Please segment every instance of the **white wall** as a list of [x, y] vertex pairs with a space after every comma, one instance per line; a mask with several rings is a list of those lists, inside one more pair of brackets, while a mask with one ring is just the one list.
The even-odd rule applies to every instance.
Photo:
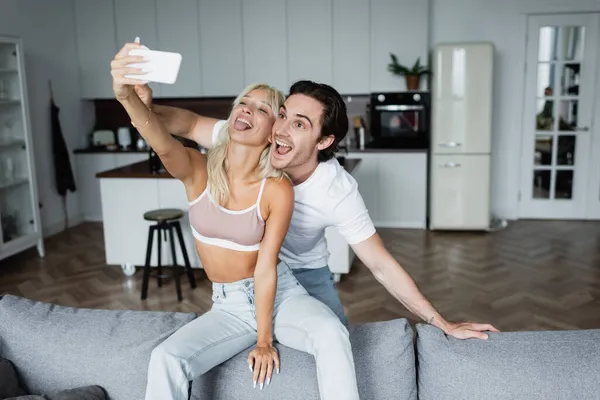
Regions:
[[[492, 152], [492, 173], [493, 177], [492, 210], [495, 214], [512, 219], [518, 217], [518, 195], [520, 183], [520, 174], [523, 97], [524, 70], [526, 45], [526, 17], [528, 13], [560, 13], [594, 11], [600, 11], [600, 0], [430, 0], [432, 18], [430, 22], [431, 46], [440, 43], [460, 41], [492, 41], [496, 47], [496, 57], [494, 91], [494, 112]], [[519, 162], [513, 162], [514, 157]]]
[[[60, 121], [71, 158], [71, 165], [75, 171], [72, 150], [81, 144], [81, 139], [85, 132], [83, 124], [84, 116], [89, 116], [93, 111], [88, 104], [81, 101], [79, 95], [78, 61], [76, 48], [74, 8], [72, 0], [54, 0], [50, 1], [28, 0], [0, 0], [0, 33], [4, 35], [19, 36], [23, 41], [33, 142], [40, 200], [43, 204], [41, 211], [42, 223], [45, 235], [60, 231], [64, 223], [61, 198], [57, 193], [54, 185], [50, 129], [48, 78], [52, 80], [55, 100], [60, 109]], [[68, 212], [71, 226], [79, 221], [79, 208], [78, 195], [69, 193], [68, 198]]]
[[[495, 81], [493, 137], [493, 210], [496, 214], [510, 218], [517, 218], [520, 165], [521, 123], [522, 118], [526, 20], [526, 13], [571, 12], [600, 11], [600, 0], [430, 0], [430, 46], [441, 42], [487, 40], [496, 44], [497, 58]], [[47, 79], [53, 79], [55, 96], [61, 111], [61, 121], [66, 141], [70, 150], [80, 146], [83, 135], [89, 130], [90, 115], [93, 111], [88, 103], [80, 100], [73, 0], [38, 1], [34, 0], [0, 0], [0, 30], [2, 34], [21, 36], [24, 40], [31, 115], [40, 198], [44, 206], [41, 211], [45, 233], [60, 229], [62, 222], [62, 208], [60, 198], [54, 189], [50, 140]], [[79, 215], [78, 197], [68, 194], [69, 218], [75, 223]], [[519, 162], [513, 162], [511, 158], [518, 158]]]

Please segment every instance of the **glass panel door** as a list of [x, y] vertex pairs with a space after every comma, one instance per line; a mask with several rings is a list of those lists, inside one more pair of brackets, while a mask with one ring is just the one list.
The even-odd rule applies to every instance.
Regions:
[[26, 134], [26, 120], [25, 116], [21, 80], [22, 69], [20, 69], [17, 44], [11, 43], [0, 43], [0, 206], [1, 236], [3, 244], [7, 244], [20, 238], [28, 236], [35, 231], [33, 223], [34, 204], [32, 204], [32, 182], [30, 182], [30, 176]]
[[523, 133], [523, 150], [520, 216], [525, 218], [576, 219], [585, 218], [587, 197], [587, 182], [589, 178], [590, 162], [591, 129], [596, 59], [595, 41], [590, 39], [597, 36], [598, 15], [572, 15], [531, 16], [529, 20], [528, 49], [525, 98], [525, 113]]

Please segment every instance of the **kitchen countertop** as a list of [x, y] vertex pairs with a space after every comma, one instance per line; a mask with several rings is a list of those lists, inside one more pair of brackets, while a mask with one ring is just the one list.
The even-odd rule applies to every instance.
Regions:
[[[428, 152], [428, 149], [413, 149], [391, 148], [366, 148], [362, 150], [357, 148], [349, 148], [347, 154], [360, 153], [417, 153]], [[337, 153], [339, 154], [347, 152], [342, 148]]]
[[[96, 178], [159, 178], [174, 179], [167, 171], [163, 169], [155, 173], [150, 170], [150, 162], [148, 159], [143, 161], [139, 162], [122, 167], [106, 171], [96, 174]], [[345, 169], [351, 174], [361, 161], [360, 159], [341, 159], [340, 162]]]

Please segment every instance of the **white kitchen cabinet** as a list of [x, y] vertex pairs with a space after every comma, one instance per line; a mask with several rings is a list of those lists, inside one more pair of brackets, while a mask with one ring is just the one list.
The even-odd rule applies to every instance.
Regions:
[[[188, 204], [183, 186], [178, 180], [166, 178], [100, 178], [101, 196], [104, 217], [103, 226], [107, 264], [125, 266], [143, 266], [145, 262], [149, 228], [154, 222], [144, 220], [143, 214], [148, 211], [161, 208], [178, 208], [186, 213], [185, 217], [180, 221], [185, 244], [190, 263], [193, 268], [202, 268], [197, 252], [187, 216], [187, 211]], [[164, 236], [160, 242], [161, 250], [161, 265], [172, 265], [170, 237], [165, 241]], [[158, 238], [155, 234], [152, 249], [151, 266], [156, 266], [158, 259]], [[177, 261], [179, 265], [184, 265], [184, 260], [175, 231], [174, 236]], [[125, 202], [122, 196], [124, 192], [128, 193], [129, 198]]]
[[333, 86], [342, 94], [365, 94], [370, 92], [370, 45], [369, 41], [370, 35], [369, 0], [333, 0]]
[[289, 74], [288, 78], [289, 86], [296, 81], [306, 79], [333, 85], [333, 59], [332, 26], [332, 0], [287, 0], [287, 36], [288, 66]]
[[[156, 97], [236, 96], [247, 85], [254, 82], [268, 82], [286, 92], [290, 85], [301, 78], [330, 84], [343, 94], [367, 94], [372, 91], [393, 91], [405, 89], [404, 78], [392, 75], [387, 69], [391, 52], [397, 53], [401, 63], [411, 66], [419, 56], [424, 64], [428, 62], [428, 2], [403, 0], [219, 0], [180, 0], [173, 2], [158, 0], [74, 0], [82, 98], [113, 98], [108, 64], [123, 44], [139, 36], [142, 43], [153, 49], [182, 52], [183, 58], [178, 81], [172, 85], [150, 83]], [[422, 89], [427, 89], [424, 77]]]
[[98, 222], [102, 221], [102, 213], [100, 191], [100, 186], [95, 174], [114, 168], [114, 158], [112, 154], [100, 154], [76, 154], [75, 158], [76, 166], [76, 171], [80, 211], [84, 220]]
[[100, 188], [100, 184], [96, 174], [105, 171], [124, 166], [148, 159], [148, 153], [121, 153], [117, 154], [109, 153], [79, 153], [75, 155], [77, 187], [77, 193], [79, 197], [80, 210], [83, 220], [88, 221], [101, 222], [103, 219]]
[[360, 193], [367, 208], [370, 216], [373, 221], [379, 221], [379, 185], [379, 165], [378, 158], [373, 154], [358, 154], [352, 153], [346, 156], [348, 158], [359, 158], [361, 161], [356, 171], [351, 174], [356, 179]]
[[[186, 214], [180, 221], [184, 241], [189, 260], [192, 267], [197, 268], [202, 267], [195, 245], [195, 239], [192, 233], [187, 212], [189, 204], [183, 183], [175, 179], [158, 179], [159, 208], [172, 208], [181, 209]], [[163, 265], [169, 265], [172, 261], [170, 242], [163, 242], [162, 252], [163, 258], [162, 257]], [[175, 246], [178, 265], [184, 265], [184, 261], [178, 239], [174, 231]]]
[[491, 189], [489, 184], [490, 164], [490, 157], [486, 155], [434, 155], [431, 160], [431, 183], [436, 192], [432, 194], [431, 204], [430, 229], [489, 229], [487, 223], [482, 226], [482, 221], [489, 221], [490, 209], [490, 193]]
[[438, 154], [443, 153], [490, 153], [491, 145], [493, 82], [493, 46], [486, 43], [463, 43], [454, 45], [441, 45], [436, 48], [434, 64], [432, 107], [434, 111], [432, 115], [432, 144], [434, 153]]
[[333, 227], [328, 227], [325, 231], [325, 236], [327, 243], [327, 248], [330, 254], [328, 265], [332, 273], [337, 276], [349, 273], [355, 257], [355, 253], [346, 240], [339, 232], [337, 228]]
[[412, 153], [408, 152], [397, 154], [383, 153], [378, 155], [379, 207], [377, 218], [378, 226], [387, 227], [424, 228], [427, 209], [427, 153]]
[[388, 153], [352, 152], [345, 157], [350, 158], [358, 158], [362, 160], [357, 171], [352, 173], [358, 184], [359, 190], [375, 226], [383, 228], [425, 228], [427, 211], [427, 152], [392, 152]]
[[[116, 36], [118, 49], [121, 49], [125, 43], [132, 42], [139, 36], [141, 43], [151, 49], [158, 50], [157, 23], [157, 11], [155, 2], [146, 0], [114, 0], [115, 5]], [[162, 84], [152, 82], [148, 84], [153, 89], [153, 96], [158, 98], [162, 96]], [[111, 71], [107, 71], [109, 75]], [[109, 59], [105, 64], [111, 60]]]
[[[100, 178], [101, 200], [103, 219], [103, 227], [106, 261], [107, 265], [118, 265], [131, 264], [137, 266], [143, 266], [145, 262], [149, 226], [155, 223], [144, 220], [143, 214], [148, 211], [159, 208], [158, 179]], [[155, 240], [151, 261], [154, 267], [157, 263], [157, 253]], [[123, 196], [125, 192], [127, 197]]]
[[199, 36], [199, 5], [198, 0], [181, 0], [173, 1], [156, 0], [158, 50], [182, 53], [182, 61], [177, 81], [173, 84], [162, 84], [161, 97], [198, 97], [202, 95]]
[[93, 0], [75, 0], [74, 7], [76, 22], [76, 37], [79, 60], [81, 98], [114, 98], [109, 63], [118, 51], [115, 26], [114, 4], [112, 0], [103, 1]]
[[[405, 78], [394, 75], [388, 71], [387, 66], [391, 60], [390, 53], [395, 53], [398, 57], [400, 63], [411, 68], [419, 56], [422, 64], [428, 64], [428, 41], [429, 1], [399, 0], [371, 0], [370, 26], [371, 30], [371, 91], [375, 92], [384, 91], [406, 91]], [[423, 77], [421, 90], [426, 90], [426, 79]]]
[[[286, 29], [286, 5], [284, 1], [278, 0], [242, 0], [244, 68], [244, 86], [254, 83], [267, 83], [276, 87], [284, 92], [288, 91], [287, 68], [287, 50], [286, 35], [282, 34]], [[267, 23], [261, 23], [257, 21], [270, 21]]]
[[[244, 51], [242, 43], [242, 5], [241, 0], [199, 0], [200, 46], [201, 72], [203, 92], [203, 96], [236, 96], [244, 89], [244, 62], [243, 57]], [[255, 37], [255, 40], [262, 40], [263, 45], [267, 47], [271, 45], [271, 36], [261, 38]], [[282, 33], [273, 31], [271, 35], [275, 36]]]

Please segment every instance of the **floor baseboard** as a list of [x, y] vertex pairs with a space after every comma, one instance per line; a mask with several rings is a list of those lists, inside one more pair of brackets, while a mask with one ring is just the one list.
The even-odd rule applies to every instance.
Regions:
[[[43, 229], [43, 235], [45, 238], [59, 233], [65, 230], [65, 226], [64, 221], [44, 226]], [[78, 215], [69, 218], [69, 222], [68, 227], [71, 228], [81, 224], [84, 220], [82, 215]]]

